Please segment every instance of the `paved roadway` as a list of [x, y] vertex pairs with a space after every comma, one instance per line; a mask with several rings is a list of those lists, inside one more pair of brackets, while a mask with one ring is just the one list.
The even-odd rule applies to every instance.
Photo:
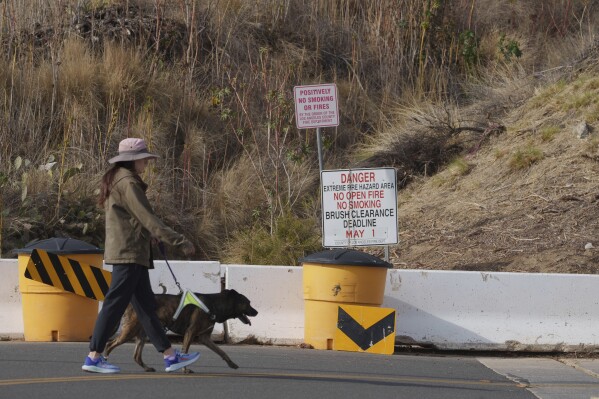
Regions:
[[148, 344], [144, 353], [146, 362], [161, 371], [154, 373], [145, 373], [132, 360], [133, 344], [127, 344], [115, 349], [110, 360], [122, 368], [122, 373], [114, 375], [101, 375], [82, 372], [80, 368], [87, 351], [87, 343], [39, 343], [8, 341], [0, 343], [0, 399], [59, 399], [80, 398], [84, 399], [151, 398], [247, 398], [251, 399], [326, 398], [411, 398], [434, 399], [438, 398], [481, 399], [587, 399], [599, 397], [599, 360], [585, 359], [556, 360], [551, 358], [510, 357], [476, 357], [452, 355], [421, 355], [398, 353], [389, 356], [354, 352], [321, 351], [295, 348], [249, 345], [222, 345], [223, 349], [241, 366], [238, 370], [229, 369], [219, 357], [204, 347], [195, 345], [202, 353], [202, 358], [193, 366], [194, 374], [170, 373], [163, 372], [161, 356]]

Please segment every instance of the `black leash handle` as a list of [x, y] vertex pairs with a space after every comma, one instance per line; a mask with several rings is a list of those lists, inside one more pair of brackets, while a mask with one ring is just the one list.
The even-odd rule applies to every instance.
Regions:
[[182, 295], [183, 291], [180, 284], [177, 279], [167, 259], [166, 255], [166, 251], [164, 245], [162, 241], [158, 241], [158, 247], [161, 254], [166, 263], [171, 274], [175, 282], [175, 283], [179, 290], [179, 294]]

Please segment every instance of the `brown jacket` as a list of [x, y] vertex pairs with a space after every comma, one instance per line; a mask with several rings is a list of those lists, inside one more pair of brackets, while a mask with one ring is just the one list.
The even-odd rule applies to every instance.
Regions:
[[145, 186], [132, 172], [125, 168], [120, 168], [115, 175], [109, 195], [105, 203], [106, 230], [105, 251], [105, 263], [112, 264], [136, 263], [150, 268], [154, 267], [151, 260], [151, 237], [156, 238], [172, 246], [179, 246], [188, 241], [185, 237], [165, 225], [155, 214], [145, 194]]

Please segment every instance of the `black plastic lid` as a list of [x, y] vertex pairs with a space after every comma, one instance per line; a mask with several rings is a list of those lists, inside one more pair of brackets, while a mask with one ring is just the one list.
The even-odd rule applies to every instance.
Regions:
[[30, 254], [35, 249], [39, 249], [58, 254], [99, 254], [104, 252], [102, 249], [85, 242], [79, 240], [68, 238], [49, 238], [51, 239], [37, 240], [30, 242], [23, 248], [14, 250], [11, 252], [18, 254]]
[[327, 250], [309, 255], [299, 260], [302, 263], [315, 263], [340, 265], [357, 266], [366, 266], [392, 268], [393, 265], [374, 256], [364, 252], [342, 248], [339, 249]]

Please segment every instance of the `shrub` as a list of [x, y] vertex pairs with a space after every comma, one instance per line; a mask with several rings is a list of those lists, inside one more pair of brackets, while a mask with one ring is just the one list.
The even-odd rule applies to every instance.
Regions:
[[520, 149], [515, 152], [510, 159], [509, 165], [512, 170], [520, 170], [528, 168], [535, 163], [541, 160], [544, 156], [543, 152], [540, 149], [530, 146], [524, 149]]
[[541, 137], [542, 141], [547, 142], [552, 141], [557, 133], [561, 130], [558, 126], [548, 126], [541, 129], [540, 132]]
[[474, 32], [470, 30], [465, 31], [460, 33], [459, 38], [459, 42], [462, 49], [461, 54], [464, 60], [465, 64], [469, 67], [474, 66], [478, 61], [478, 42]]
[[514, 39], [507, 39], [505, 34], [501, 34], [498, 44], [498, 48], [500, 52], [503, 56], [506, 61], [510, 61], [513, 57], [520, 58], [522, 55], [522, 51], [521, 51], [519, 42]]
[[321, 237], [317, 220], [302, 218], [288, 213], [277, 218], [274, 231], [270, 232], [262, 225], [255, 226], [247, 230], [237, 233], [227, 246], [224, 261], [228, 263], [234, 263], [256, 265], [297, 265], [299, 259], [308, 254], [321, 250]]
[[437, 186], [441, 186], [449, 183], [453, 184], [462, 176], [469, 174], [473, 170], [473, 165], [469, 163], [462, 157], [456, 157], [449, 163], [445, 172], [435, 175], [433, 179], [433, 184]]
[[458, 157], [451, 162], [448, 167], [452, 175], [457, 176], [462, 176], [466, 175], [471, 171], [473, 166], [466, 161], [463, 157]]

